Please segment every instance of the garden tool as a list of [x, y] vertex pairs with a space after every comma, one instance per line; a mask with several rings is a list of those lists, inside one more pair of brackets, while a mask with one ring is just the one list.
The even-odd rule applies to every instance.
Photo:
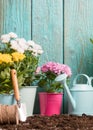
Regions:
[[20, 103], [20, 99], [18, 86], [17, 77], [16, 71], [14, 69], [12, 70], [11, 71], [12, 81], [13, 85], [15, 98], [17, 102], [17, 104], [10, 105], [6, 105], [0, 104], [0, 124], [14, 124], [14, 123], [18, 124], [20, 119], [20, 121], [25, 121], [26, 119], [26, 109], [25, 104]]
[[[60, 75], [54, 80], [60, 82], [63, 84], [64, 84], [64, 89], [66, 92], [69, 100], [68, 105], [68, 112], [69, 114], [82, 115], [84, 113], [89, 115], [93, 115], [93, 88], [91, 84], [91, 79], [85, 74], [78, 74], [75, 78], [73, 82], [73, 86], [69, 91], [69, 88], [66, 83], [67, 76], [66, 74], [62, 74]], [[81, 77], [82, 76], [87, 79], [87, 83], [85, 84], [84, 82], [83, 84], [79, 83], [79, 84], [77, 83], [78, 79], [79, 78]]]
[[17, 102], [17, 106], [19, 115], [19, 120], [22, 121], [26, 121], [26, 116], [27, 118], [26, 113], [26, 105], [25, 104], [20, 102], [20, 98], [19, 91], [17, 78], [17, 74], [15, 69], [12, 69], [11, 71], [12, 83], [13, 85], [15, 98]]

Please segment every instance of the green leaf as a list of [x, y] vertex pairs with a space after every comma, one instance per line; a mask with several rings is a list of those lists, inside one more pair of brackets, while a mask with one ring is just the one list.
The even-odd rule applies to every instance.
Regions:
[[90, 41], [93, 45], [93, 39], [90, 38]]

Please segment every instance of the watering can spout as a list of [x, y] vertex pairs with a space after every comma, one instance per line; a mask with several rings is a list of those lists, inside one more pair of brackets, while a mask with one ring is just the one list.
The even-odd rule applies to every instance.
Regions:
[[55, 81], [60, 82], [65, 85], [64, 86], [64, 87], [66, 91], [67, 95], [69, 99], [69, 101], [71, 104], [73, 109], [77, 108], [76, 107], [76, 103], [72, 96], [68, 87], [66, 83], [67, 74], [66, 76], [66, 74], [62, 74], [58, 76], [57, 76], [55, 80]]
[[76, 103], [71, 94], [66, 83], [66, 79], [65, 78], [64, 85], [65, 89], [68, 97], [73, 109], [77, 108], [76, 107]]

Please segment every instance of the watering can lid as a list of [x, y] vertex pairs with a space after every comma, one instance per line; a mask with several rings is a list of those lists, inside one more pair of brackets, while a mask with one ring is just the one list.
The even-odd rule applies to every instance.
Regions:
[[[80, 91], [78, 90], [83, 91], [93, 91], [93, 88], [91, 84], [91, 79], [92, 81], [93, 77], [89, 78], [86, 74], [78, 74], [75, 78], [73, 82], [73, 87], [69, 90], [74, 91]], [[79, 76], [83, 76], [86, 77], [87, 81], [87, 83], [85, 84], [78, 84], [76, 83], [77, 79]]]

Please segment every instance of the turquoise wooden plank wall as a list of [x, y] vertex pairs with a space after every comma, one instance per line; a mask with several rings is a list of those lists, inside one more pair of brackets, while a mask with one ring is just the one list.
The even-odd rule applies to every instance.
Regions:
[[[56, 61], [62, 63], [68, 64], [72, 69], [72, 73], [73, 73], [72, 77], [71, 84], [74, 77], [77, 73], [85, 73], [89, 75], [89, 76], [93, 76], [92, 71], [93, 63], [92, 65], [93, 49], [93, 45], [90, 44], [89, 38], [93, 36], [93, 0], [0, 0], [0, 35], [12, 31], [16, 33], [21, 37], [25, 37], [27, 40], [31, 39], [43, 46], [44, 52], [44, 53], [41, 58], [40, 64], [41, 64], [47, 61]], [[64, 95], [64, 113], [68, 112], [67, 111], [67, 98], [65, 93]], [[38, 98], [36, 98], [35, 110], [35, 113], [39, 113], [38, 102]]]
[[[93, 37], [93, 0], [64, 0], [64, 63], [68, 64], [71, 66], [73, 74], [72, 79], [73, 81], [74, 76], [78, 73], [84, 73], [90, 76], [93, 76], [93, 45], [89, 43], [91, 42], [89, 41], [90, 37]], [[67, 98], [65, 95], [65, 101], [64, 106], [66, 112], [67, 110]]]

